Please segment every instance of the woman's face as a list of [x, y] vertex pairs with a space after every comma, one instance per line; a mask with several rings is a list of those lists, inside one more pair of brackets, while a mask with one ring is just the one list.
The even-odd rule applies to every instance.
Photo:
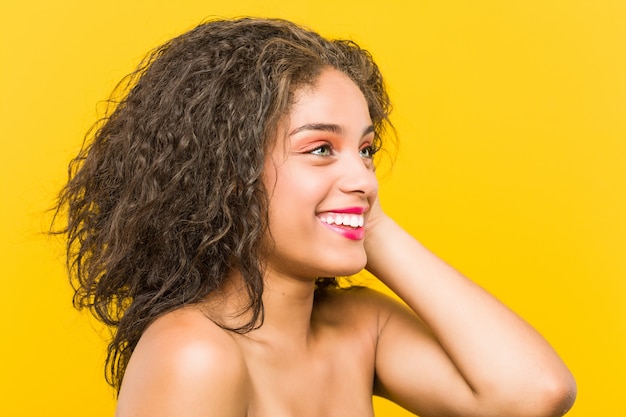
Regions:
[[375, 134], [365, 98], [357, 86], [342, 72], [328, 69], [322, 72], [315, 84], [296, 91], [291, 111], [279, 130], [279, 134], [273, 149], [266, 160], [264, 178], [270, 197], [270, 230], [274, 247], [267, 260], [268, 272], [306, 279], [318, 277], [351, 275], [362, 269], [367, 262], [363, 244], [368, 210], [376, 199], [377, 185], [372, 158], [372, 146]]

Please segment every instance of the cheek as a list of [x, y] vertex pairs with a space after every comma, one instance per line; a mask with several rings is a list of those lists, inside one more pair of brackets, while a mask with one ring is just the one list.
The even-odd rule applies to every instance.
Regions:
[[270, 217], [273, 222], [286, 223], [290, 223], [301, 217], [306, 213], [315, 212], [315, 199], [313, 193], [315, 187], [310, 187], [310, 184], [296, 182], [289, 179], [279, 178], [270, 193], [269, 208], [270, 206]]
[[302, 178], [299, 174], [291, 170], [291, 175], [279, 175], [269, 192], [270, 198], [269, 203], [270, 231], [276, 239], [287, 236], [291, 239], [295, 238], [295, 234], [303, 233], [308, 236], [315, 232], [319, 222], [316, 216], [319, 204], [324, 200], [324, 190], [321, 183], [310, 176]]
[[324, 191], [327, 186], [329, 181], [321, 170], [309, 167], [292, 167], [285, 165], [276, 173], [275, 180], [273, 184], [273, 193], [269, 193], [271, 197], [275, 196], [278, 200], [287, 201], [296, 204], [312, 201], [324, 194]]

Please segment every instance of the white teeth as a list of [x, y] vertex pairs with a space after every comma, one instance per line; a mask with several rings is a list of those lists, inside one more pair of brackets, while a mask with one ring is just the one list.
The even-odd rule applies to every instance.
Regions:
[[355, 216], [353, 216], [350, 220], [350, 226], [353, 227], [357, 227], [359, 223], [359, 219]]
[[363, 215], [349, 214], [333, 214], [329, 213], [328, 215], [320, 216], [320, 220], [330, 225], [340, 225], [347, 226], [355, 228], [359, 227], [363, 227], [364, 223], [364, 219]]

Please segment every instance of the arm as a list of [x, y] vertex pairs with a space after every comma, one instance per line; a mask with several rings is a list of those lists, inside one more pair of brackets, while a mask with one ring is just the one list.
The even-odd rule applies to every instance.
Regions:
[[372, 210], [365, 242], [368, 259], [367, 269], [394, 291], [412, 310], [405, 309], [398, 305], [389, 305], [379, 330], [376, 365], [378, 393], [423, 416], [450, 415], [475, 416], [562, 416], [571, 406], [575, 397], [575, 384], [571, 374], [547, 342], [529, 325], [482, 289], [437, 258], [375, 206]]

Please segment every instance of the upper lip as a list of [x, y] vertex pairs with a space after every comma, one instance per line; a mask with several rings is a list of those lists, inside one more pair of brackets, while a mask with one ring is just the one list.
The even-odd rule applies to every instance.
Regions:
[[354, 206], [352, 207], [348, 207], [336, 209], [328, 210], [324, 211], [327, 212], [332, 213], [349, 214], [362, 214], [366, 212], [367, 211], [367, 207], [358, 206]]

